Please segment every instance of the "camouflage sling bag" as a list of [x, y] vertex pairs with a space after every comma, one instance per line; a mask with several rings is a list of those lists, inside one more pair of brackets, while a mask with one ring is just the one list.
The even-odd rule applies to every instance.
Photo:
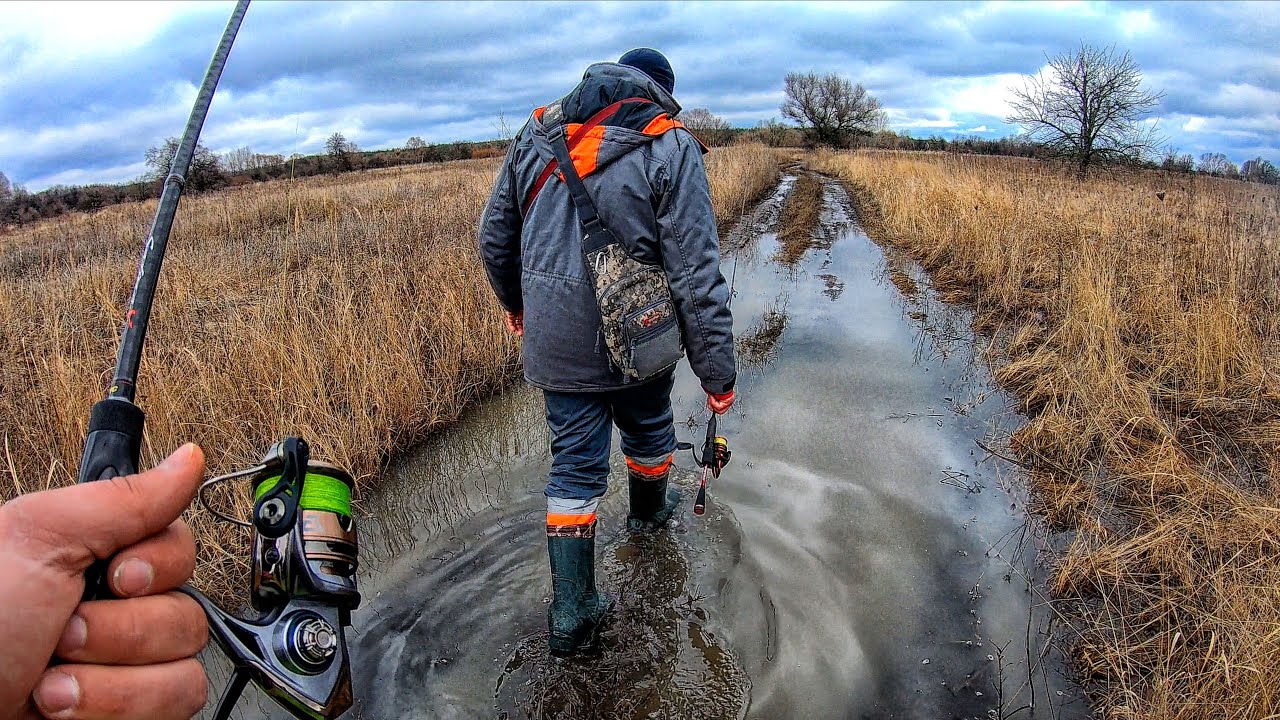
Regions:
[[630, 256], [619, 240], [601, 221], [595, 207], [570, 157], [563, 131], [551, 143], [557, 162], [576, 209], [584, 233], [582, 241], [585, 265], [592, 282], [602, 321], [604, 338], [612, 363], [630, 379], [645, 380], [674, 365], [684, 354], [679, 326], [666, 276], [661, 266], [642, 263]]

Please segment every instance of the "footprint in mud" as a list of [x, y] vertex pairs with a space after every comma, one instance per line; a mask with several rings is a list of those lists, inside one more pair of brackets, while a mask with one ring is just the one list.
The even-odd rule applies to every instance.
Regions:
[[698, 551], [668, 529], [654, 534], [622, 534], [599, 553], [600, 586], [617, 599], [609, 624], [601, 631], [598, 651], [590, 656], [562, 659], [549, 656], [545, 631], [523, 639], [511, 654], [494, 691], [497, 707], [518, 708], [521, 717], [551, 720], [669, 718], [738, 719], [744, 717], [750, 701], [750, 682], [737, 657], [707, 627], [708, 617], [688, 558]]

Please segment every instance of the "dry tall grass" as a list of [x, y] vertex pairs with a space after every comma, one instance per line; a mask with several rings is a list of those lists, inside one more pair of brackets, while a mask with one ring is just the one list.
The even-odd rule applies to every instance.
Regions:
[[728, 235], [728, 227], [778, 182], [780, 157], [776, 152], [759, 143], [748, 143], [728, 147], [716, 148], [707, 156], [706, 167], [711, 189], [712, 202], [722, 240]]
[[1081, 184], [1040, 164], [1010, 160], [886, 153], [822, 154], [814, 164], [851, 184], [872, 237], [907, 249], [927, 268], [946, 299], [972, 302], [979, 327], [1006, 339], [996, 378], [1020, 398], [1031, 420], [1010, 439], [1013, 450], [1029, 468], [1040, 511], [1053, 527], [1071, 531], [1069, 548], [1058, 558], [1052, 587], [1075, 633], [1072, 653], [1102, 717], [1147, 719], [1274, 718], [1280, 706], [1280, 190], [1253, 184], [1151, 172], [1102, 177]]
[[[284, 434], [299, 434], [311, 440], [315, 454], [351, 470], [363, 489], [376, 478], [381, 459], [456, 418], [465, 406], [516, 376], [519, 346], [506, 330], [474, 250], [475, 228], [497, 170], [497, 160], [481, 160], [255, 185], [184, 199], [170, 240], [139, 380], [139, 405], [148, 413], [142, 463], [148, 467], [186, 439], [204, 446], [213, 473], [246, 466]], [[155, 202], [118, 206], [0, 235], [0, 424], [4, 451], [0, 497], [74, 481], [90, 409], [110, 380], [125, 304], [136, 273], [139, 252], [155, 210]], [[777, 166], [767, 148], [761, 146], [713, 152], [708, 162], [718, 221], [737, 213], [744, 195], [758, 195], [772, 183]], [[242, 539], [199, 511], [189, 515], [201, 546], [197, 585], [225, 595], [244, 571]]]
[[800, 173], [787, 196], [781, 209], [777, 238], [780, 245], [775, 258], [785, 266], [794, 267], [808, 250], [821, 243], [817, 231], [823, 203], [822, 181], [810, 173]]

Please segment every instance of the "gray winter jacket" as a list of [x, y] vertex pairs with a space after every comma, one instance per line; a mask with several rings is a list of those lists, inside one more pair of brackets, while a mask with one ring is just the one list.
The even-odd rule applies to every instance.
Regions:
[[[726, 393], [735, 383], [735, 363], [728, 286], [719, 270], [719, 243], [700, 143], [683, 128], [665, 129], [681, 108], [670, 95], [642, 72], [612, 62], [589, 66], [580, 85], [559, 101], [559, 111], [571, 130], [616, 101], [637, 97], [652, 100], [652, 104], [628, 104], [619, 114], [621, 120], [605, 122], [572, 153], [602, 220], [637, 261], [663, 266], [671, 290], [685, 348], [691, 367], [707, 392]], [[519, 132], [508, 153], [481, 221], [478, 244], [489, 280], [500, 302], [508, 311], [524, 311], [523, 352], [526, 379], [537, 387], [559, 391], [595, 391], [621, 388], [629, 381], [610, 364], [602, 335], [600, 315], [582, 254], [582, 231], [568, 189], [552, 174], [535, 196], [532, 191], [552, 158], [551, 132], [561, 132], [552, 109], [544, 126], [541, 107]]]

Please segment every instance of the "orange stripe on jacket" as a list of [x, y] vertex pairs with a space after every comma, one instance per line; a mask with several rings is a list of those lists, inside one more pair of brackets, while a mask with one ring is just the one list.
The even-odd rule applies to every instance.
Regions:
[[628, 457], [626, 461], [628, 468], [640, 474], [650, 476], [658, 476], [668, 471], [673, 461], [672, 456], [668, 456], [666, 460], [655, 466], [644, 465], [636, 462]]
[[691, 131], [679, 121], [671, 118], [668, 114], [662, 113], [652, 119], [641, 132], [646, 135], [659, 136], [670, 130], [677, 128], [684, 129], [692, 135], [699, 144], [705, 154], [708, 150], [707, 146]]
[[[587, 128], [586, 133], [578, 134], [583, 125], [579, 123], [568, 123], [566, 127], [567, 133], [573, 142], [569, 143], [569, 153], [580, 178], [585, 178], [598, 168], [599, 151], [608, 126], [598, 125]], [[556, 174], [563, 180], [563, 174], [556, 170]], [[554, 161], [549, 165], [554, 168]], [[534, 192], [542, 188], [536, 187]]]
[[597, 169], [600, 149], [608, 126], [600, 125], [589, 130], [569, 152], [580, 178], [584, 178], [592, 173]]
[[555, 513], [547, 512], [547, 525], [558, 527], [582, 525], [586, 525], [596, 521], [596, 513], [581, 514]]
[[662, 113], [653, 118], [642, 131], [643, 134], [650, 135], [661, 135], [670, 130], [676, 128], [684, 128], [683, 124], [678, 121], [673, 119], [667, 113]]

